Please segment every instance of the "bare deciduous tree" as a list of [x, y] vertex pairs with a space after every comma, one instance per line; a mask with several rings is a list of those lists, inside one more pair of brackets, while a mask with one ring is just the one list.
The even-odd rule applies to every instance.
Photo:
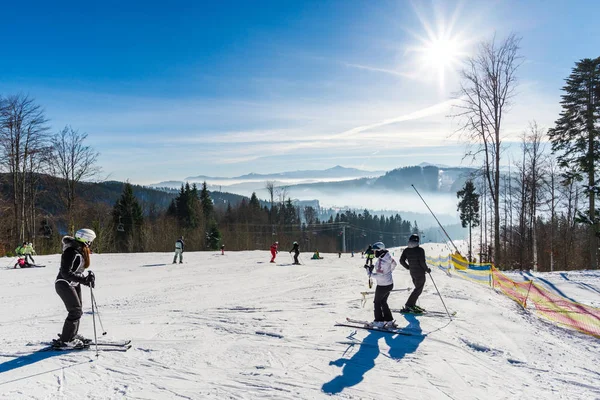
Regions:
[[55, 176], [62, 178], [62, 186], [59, 192], [61, 198], [66, 206], [68, 226], [72, 234], [74, 229], [73, 210], [76, 199], [76, 187], [81, 181], [95, 176], [100, 170], [96, 165], [99, 153], [89, 146], [84, 143], [88, 135], [75, 130], [71, 126], [67, 126], [52, 137], [52, 156], [50, 160], [51, 173]]
[[461, 118], [461, 130], [470, 140], [478, 145], [478, 149], [474, 155], [483, 157], [484, 176], [493, 205], [494, 261], [499, 264], [500, 250], [500, 165], [502, 142], [502, 124], [504, 115], [514, 95], [517, 82], [516, 72], [521, 63], [518, 53], [520, 40], [514, 33], [498, 44], [495, 37], [491, 41], [481, 43], [475, 56], [468, 58], [466, 67], [461, 72], [461, 87], [458, 94], [461, 103], [456, 106], [458, 110], [455, 116]]
[[[48, 128], [44, 110], [30, 97], [20, 94], [0, 99], [0, 154], [1, 160], [12, 180], [13, 190], [13, 203], [14, 225], [13, 239], [24, 240], [26, 236], [26, 227], [30, 218], [27, 211], [30, 207], [34, 207], [32, 198], [28, 194], [28, 188], [32, 188], [29, 182], [38, 171], [33, 169], [42, 165], [34, 159], [41, 156], [47, 147], [48, 137]], [[34, 234], [29, 230], [28, 235]]]

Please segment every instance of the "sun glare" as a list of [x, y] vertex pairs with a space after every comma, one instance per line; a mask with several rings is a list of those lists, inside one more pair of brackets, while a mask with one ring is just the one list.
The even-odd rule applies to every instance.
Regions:
[[407, 48], [407, 55], [411, 56], [415, 75], [424, 80], [437, 81], [440, 90], [444, 90], [446, 77], [458, 69], [462, 61], [467, 54], [466, 50], [470, 43], [466, 30], [460, 32], [456, 31], [460, 8], [456, 9], [450, 18], [444, 18], [444, 14], [440, 9], [434, 12], [434, 21], [430, 22], [415, 8], [416, 13], [421, 23], [421, 27], [426, 35], [410, 32], [420, 44]]

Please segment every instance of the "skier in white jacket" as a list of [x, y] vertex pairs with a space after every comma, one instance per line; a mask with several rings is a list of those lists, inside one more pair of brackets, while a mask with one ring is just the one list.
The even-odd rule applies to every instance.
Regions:
[[375, 278], [377, 285], [374, 298], [374, 320], [373, 325], [380, 327], [392, 327], [393, 316], [387, 302], [389, 295], [393, 288], [393, 282], [392, 273], [397, 265], [396, 261], [392, 257], [382, 242], [376, 242], [372, 247], [375, 252], [376, 261], [372, 275]]

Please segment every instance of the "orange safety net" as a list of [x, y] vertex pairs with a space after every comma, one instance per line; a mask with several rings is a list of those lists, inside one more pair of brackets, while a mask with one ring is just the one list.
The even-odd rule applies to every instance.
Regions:
[[536, 284], [532, 281], [528, 282], [516, 282], [512, 280], [493, 267], [492, 268], [493, 285], [503, 293], [526, 308], [531, 306], [541, 316], [560, 325], [571, 328], [595, 337], [600, 338], [600, 309], [572, 301], [560, 295], [551, 292]]

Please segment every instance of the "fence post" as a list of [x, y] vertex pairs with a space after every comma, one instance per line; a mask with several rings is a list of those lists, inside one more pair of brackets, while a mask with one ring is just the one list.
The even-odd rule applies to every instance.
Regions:
[[527, 305], [527, 301], [530, 290], [533, 283], [533, 280], [530, 280], [530, 283], [526, 297], [523, 304], [523, 308], [525, 309]]

